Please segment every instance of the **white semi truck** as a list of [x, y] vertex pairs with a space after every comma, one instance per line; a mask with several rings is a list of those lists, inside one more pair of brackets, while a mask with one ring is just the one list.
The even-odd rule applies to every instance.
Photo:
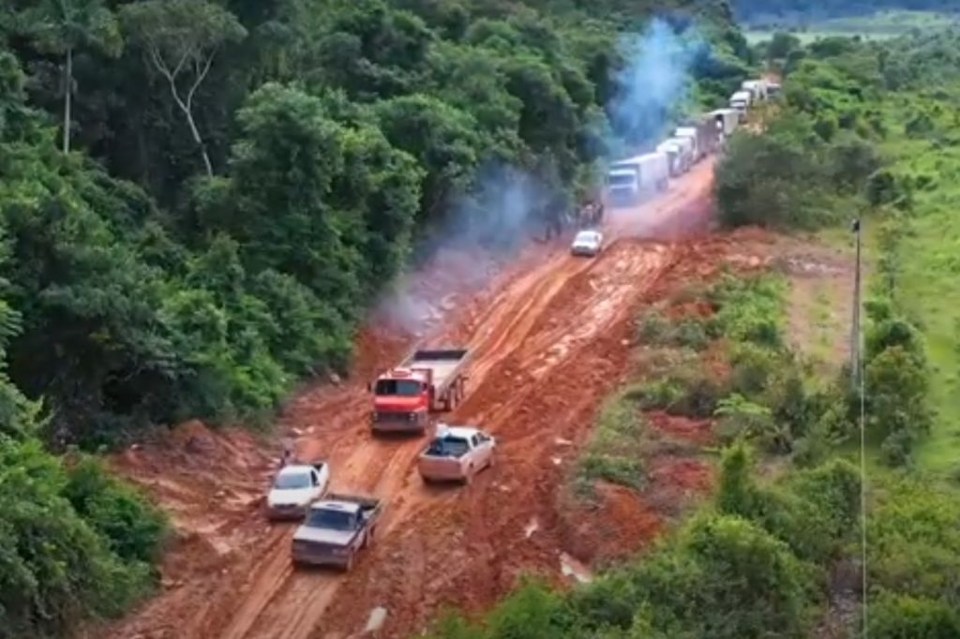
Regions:
[[767, 82], [762, 79], [756, 79], [752, 80], [747, 80], [742, 82], [741, 89], [751, 93], [753, 103], [764, 102], [767, 100]]
[[729, 104], [730, 108], [737, 110], [739, 113], [739, 118], [741, 123], [745, 120], [746, 114], [752, 103], [752, 94], [748, 91], [741, 90], [735, 93], [730, 97]]
[[669, 161], [669, 171], [671, 177], [678, 177], [688, 171], [693, 163], [693, 141], [688, 137], [672, 137], [662, 142], [656, 147], [656, 151], [667, 154]]
[[610, 166], [607, 178], [608, 193], [611, 203], [622, 204], [633, 204], [646, 194], [665, 191], [668, 187], [670, 170], [668, 155], [661, 152], [653, 152], [616, 162]]

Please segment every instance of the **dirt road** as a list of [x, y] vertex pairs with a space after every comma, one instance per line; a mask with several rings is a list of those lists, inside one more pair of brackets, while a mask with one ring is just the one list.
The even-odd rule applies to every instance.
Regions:
[[[533, 571], [561, 580], [561, 553], [585, 554], [574, 549], [585, 546], [560, 513], [557, 494], [570, 458], [586, 436], [600, 398], [617, 385], [627, 368], [632, 319], [638, 306], [660, 294], [672, 274], [697, 277], [701, 244], [650, 241], [703, 225], [708, 213], [712, 166], [709, 160], [672, 185], [669, 192], [639, 207], [610, 210], [604, 229], [614, 242], [597, 260], [570, 257], [565, 240], [549, 245], [532, 245], [468, 299], [455, 299], [445, 317], [437, 318], [436, 340], [474, 350], [467, 399], [447, 420], [481, 424], [501, 442], [497, 467], [467, 488], [425, 488], [412, 465], [423, 439], [373, 439], [366, 422], [371, 405], [364, 386], [377, 371], [390, 366], [412, 341], [369, 327], [360, 335], [356, 368], [348, 382], [304, 390], [285, 410], [282, 426], [298, 436], [298, 452], [302, 457], [323, 456], [331, 462], [334, 489], [372, 492], [387, 500], [388, 508], [376, 543], [348, 575], [292, 570], [289, 559], [290, 526], [265, 524], [255, 504], [269, 478], [273, 460], [250, 435], [240, 432], [210, 433], [197, 424], [179, 430], [175, 444], [145, 447], [118, 458], [115, 465], [157, 495], [172, 510], [176, 526], [185, 532], [164, 564], [164, 591], [130, 618], [89, 636], [161, 639], [330, 639], [360, 634], [373, 607], [382, 606], [389, 612], [380, 636], [401, 637], [419, 629], [445, 603], [474, 608], [486, 606], [513, 586], [519, 573]], [[627, 538], [640, 545], [659, 527], [655, 516], [636, 504], [621, 515]], [[432, 284], [447, 278], [452, 295], [461, 279], [447, 268]]]

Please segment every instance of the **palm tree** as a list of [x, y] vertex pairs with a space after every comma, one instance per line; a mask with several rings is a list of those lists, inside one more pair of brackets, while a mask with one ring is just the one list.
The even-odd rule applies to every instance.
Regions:
[[64, 100], [62, 149], [65, 154], [70, 151], [72, 95], [74, 91], [73, 58], [75, 51], [84, 47], [91, 47], [111, 56], [118, 56], [123, 47], [117, 20], [114, 14], [104, 6], [102, 0], [40, 0], [37, 5], [25, 11], [22, 17], [39, 50], [63, 57], [63, 90]]

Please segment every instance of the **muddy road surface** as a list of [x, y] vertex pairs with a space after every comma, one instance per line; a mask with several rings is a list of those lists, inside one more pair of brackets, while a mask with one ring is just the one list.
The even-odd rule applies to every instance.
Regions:
[[[198, 424], [178, 428], [172, 443], [146, 444], [115, 459], [115, 467], [147, 488], [170, 510], [179, 535], [163, 564], [163, 591], [124, 621], [92, 631], [89, 636], [119, 639], [329, 639], [362, 636], [372, 610], [382, 606], [387, 612], [379, 637], [403, 637], [421, 629], [444, 604], [480, 610], [510, 589], [521, 573], [534, 572], [561, 583], [578, 547], [590, 547], [566, 524], [557, 496], [575, 452], [588, 435], [599, 401], [619, 383], [627, 369], [633, 317], [641, 305], [664, 294], [674, 279], [695, 278], [712, 267], [714, 239], [674, 241], [704, 227], [709, 215], [712, 162], [708, 159], [658, 197], [637, 207], [609, 209], [604, 225], [609, 245], [597, 259], [575, 258], [568, 254], [569, 233], [549, 244], [532, 243], [508, 264], [465, 292], [454, 268], [441, 266], [424, 278], [444, 307], [431, 315], [434, 342], [473, 350], [466, 399], [445, 421], [481, 425], [499, 439], [497, 465], [467, 487], [425, 487], [415, 470], [414, 461], [425, 442], [424, 438], [372, 438], [368, 428], [371, 401], [365, 386], [377, 372], [392, 366], [417, 338], [373, 321], [360, 333], [356, 366], [349, 379], [305, 389], [290, 401], [281, 418], [281, 427], [295, 437], [299, 457], [324, 457], [330, 462], [334, 490], [370, 492], [386, 500], [386, 512], [376, 540], [348, 574], [292, 568], [288, 554], [294, 524], [266, 524], [258, 506], [276, 463], [276, 449], [239, 430], [208, 431]], [[657, 531], [657, 519], [638, 505], [622, 515], [625, 537], [640, 545]]]

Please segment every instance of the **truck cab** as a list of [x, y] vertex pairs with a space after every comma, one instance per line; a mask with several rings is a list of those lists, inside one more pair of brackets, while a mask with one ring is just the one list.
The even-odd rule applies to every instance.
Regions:
[[409, 369], [397, 368], [382, 375], [373, 383], [374, 403], [374, 413], [373, 418], [375, 422], [397, 422], [421, 429], [427, 425], [432, 397], [431, 387], [427, 375], [422, 372]]
[[758, 80], [757, 79], [744, 81], [741, 86], [742, 90], [751, 92], [752, 102], [761, 102], [765, 101], [767, 97], [766, 84], [765, 80]]
[[656, 151], [666, 154], [669, 160], [670, 168], [670, 175], [676, 177], [684, 173], [686, 169], [683, 159], [682, 148], [676, 141], [671, 140], [667, 140], [656, 146]]
[[706, 151], [702, 148], [701, 143], [703, 142], [696, 126], [682, 126], [675, 129], [674, 133], [674, 137], [681, 138], [686, 138], [690, 140], [692, 148], [692, 157], [693, 161], [698, 160], [705, 156]]
[[621, 203], [631, 202], [637, 198], [640, 190], [638, 169], [634, 168], [612, 168], [607, 175], [607, 185], [610, 198], [613, 202]]
[[752, 95], [749, 91], [738, 91], [732, 95], [729, 102], [730, 108], [736, 109], [740, 114], [740, 120], [742, 123], [745, 119], [747, 111], [751, 105]]

